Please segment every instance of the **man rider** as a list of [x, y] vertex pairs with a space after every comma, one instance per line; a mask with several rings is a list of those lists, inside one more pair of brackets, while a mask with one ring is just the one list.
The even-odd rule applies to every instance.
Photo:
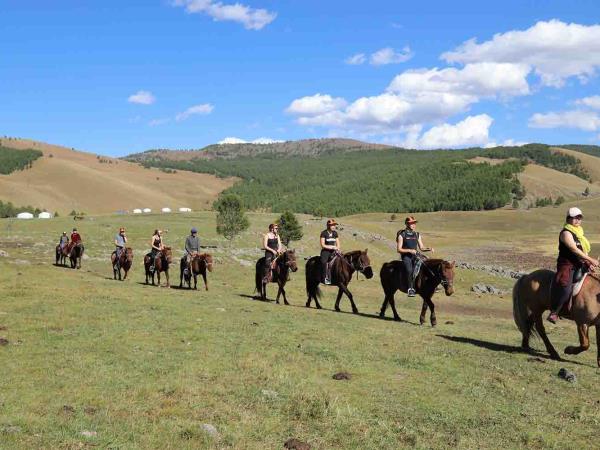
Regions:
[[188, 275], [191, 262], [194, 256], [198, 254], [200, 250], [200, 244], [199, 239], [197, 235], [197, 230], [194, 226], [190, 231], [190, 235], [186, 238], [185, 243], [185, 252], [184, 256], [181, 260], [185, 260], [185, 267], [184, 272]]
[[120, 266], [120, 258], [123, 251], [127, 243], [127, 237], [125, 233], [125, 228], [121, 227], [118, 234], [115, 237], [114, 243], [116, 247], [115, 254], [116, 254], [115, 267], [117, 270]]
[[415, 285], [415, 279], [418, 274], [417, 270], [420, 266], [417, 262], [419, 252], [435, 251], [433, 248], [424, 247], [420, 233], [416, 231], [416, 225], [418, 222], [412, 215], [405, 219], [406, 228], [402, 230], [398, 231], [396, 238], [397, 244], [397, 251], [400, 255], [408, 282], [408, 288], [407, 293], [410, 298], [416, 296]]
[[551, 312], [547, 320], [554, 324], [558, 319], [558, 315], [563, 307], [570, 299], [572, 292], [574, 275], [577, 271], [587, 269], [593, 269], [599, 265], [599, 261], [589, 256], [591, 246], [587, 238], [585, 237], [583, 227], [581, 226], [583, 217], [582, 211], [578, 207], [573, 207], [568, 210], [565, 224], [559, 236], [559, 254], [557, 260], [557, 269], [554, 280], [551, 295]]

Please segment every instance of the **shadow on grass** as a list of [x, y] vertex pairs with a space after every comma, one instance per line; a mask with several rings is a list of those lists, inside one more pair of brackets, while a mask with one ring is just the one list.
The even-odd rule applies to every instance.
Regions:
[[[553, 361], [547, 353], [538, 351], [533, 349], [526, 350], [519, 346], [508, 345], [466, 337], [458, 336], [453, 336], [437, 334], [436, 336], [453, 342], [472, 345], [492, 351], [509, 353], [510, 354], [523, 354], [533, 356], [547, 360]], [[595, 367], [588, 364], [562, 358], [558, 361], [582, 366]]]

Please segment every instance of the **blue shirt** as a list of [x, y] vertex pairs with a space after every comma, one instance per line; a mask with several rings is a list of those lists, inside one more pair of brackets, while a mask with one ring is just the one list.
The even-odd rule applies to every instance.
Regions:
[[125, 241], [124, 237], [119, 234], [117, 234], [115, 238], [116, 244], [119, 247], [124, 247], [125, 245]]

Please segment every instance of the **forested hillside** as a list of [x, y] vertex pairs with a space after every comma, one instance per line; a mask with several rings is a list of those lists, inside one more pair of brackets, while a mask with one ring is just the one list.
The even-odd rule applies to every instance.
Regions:
[[[516, 176], [527, 162], [531, 162], [585, 178], [587, 174], [575, 157], [551, 152], [547, 145], [531, 144], [523, 147], [500, 147], [492, 149], [473, 149], [454, 151], [419, 151], [394, 148], [365, 151], [332, 151], [311, 156], [306, 156], [263, 153], [250, 157], [246, 156], [208, 159], [170, 160], [167, 152], [156, 158], [146, 158], [142, 164], [149, 166], [193, 171], [212, 174], [222, 177], [235, 176], [244, 180], [225, 191], [239, 195], [248, 209], [281, 211], [287, 209], [299, 212], [320, 215], [345, 215], [376, 211], [397, 212], [404, 211], [471, 210], [493, 209], [505, 206], [515, 197], [520, 198], [524, 193]], [[478, 156], [507, 160], [501, 164], [477, 164], [467, 161]]]
[[558, 146], [558, 147], [576, 151], [588, 154], [593, 156], [600, 157], [600, 146], [592, 145], [586, 145], [570, 144], [568, 145], [562, 145]]
[[32, 163], [43, 155], [42, 151], [30, 149], [21, 150], [0, 146], [0, 174], [9, 174], [17, 170], [21, 170], [30, 167]]

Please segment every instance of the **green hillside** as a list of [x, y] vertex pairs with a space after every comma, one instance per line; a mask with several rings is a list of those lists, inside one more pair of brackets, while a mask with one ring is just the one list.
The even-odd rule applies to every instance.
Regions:
[[32, 163], [43, 155], [42, 151], [31, 149], [20, 150], [6, 147], [0, 145], [0, 174], [9, 174], [15, 171], [31, 167]]

